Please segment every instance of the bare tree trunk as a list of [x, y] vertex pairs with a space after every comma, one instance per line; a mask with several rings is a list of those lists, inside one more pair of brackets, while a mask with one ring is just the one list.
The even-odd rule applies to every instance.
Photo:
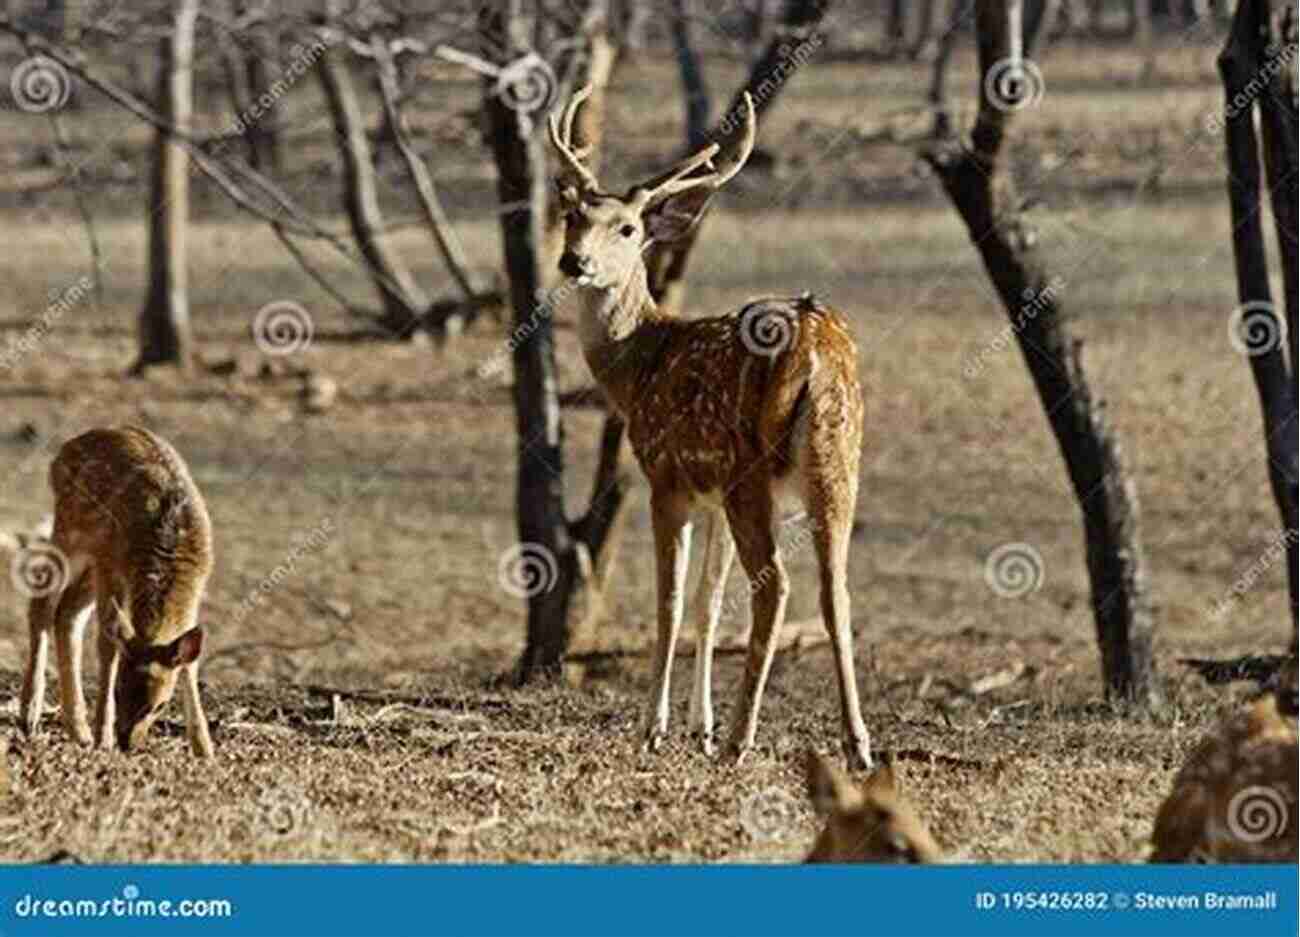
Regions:
[[[1016, 209], [1017, 199], [1007, 175], [1003, 147], [1011, 111], [990, 100], [981, 81], [979, 114], [968, 146], [932, 151], [928, 158], [962, 218], [1011, 319], [1013, 330], [1058, 444], [1082, 513], [1093, 608], [1107, 696], [1155, 707], [1162, 702], [1152, 655], [1153, 618], [1147, 589], [1145, 559], [1139, 534], [1137, 493], [1124, 465], [1116, 437], [1106, 421], [1103, 404], [1089, 385], [1082, 363], [1081, 341], [1072, 335], [1062, 309], [1059, 278], [1051, 277], [1030, 245], [1036, 240]], [[981, 76], [998, 62], [1019, 59], [1030, 45], [1022, 40], [1020, 0], [975, 0]], [[1032, 297], [1032, 314], [1027, 313], [1026, 297]]]
[[[1293, 627], [1292, 651], [1296, 650], [1297, 594], [1297, 295], [1297, 129], [1295, 47], [1295, 5], [1268, 0], [1240, 0], [1219, 64], [1224, 87], [1228, 181], [1240, 315], [1236, 320], [1260, 400], [1270, 483], [1286, 537], [1287, 572]], [[1260, 146], [1255, 129], [1255, 109], [1258, 101], [1263, 154], [1283, 272], [1288, 343], [1282, 343], [1283, 326], [1273, 307], [1262, 224]]]
[[948, 105], [947, 86], [947, 73], [953, 50], [960, 33], [973, 14], [973, 0], [951, 0], [949, 15], [939, 40], [931, 72], [931, 80], [928, 97], [934, 118], [933, 136], [938, 139], [945, 139], [954, 134], [952, 116]]
[[[139, 319], [139, 356], [132, 370], [136, 374], [155, 364], [172, 364], [187, 372], [192, 365], [193, 347], [188, 299], [187, 248], [189, 205], [189, 183], [188, 160], [185, 150], [160, 128], [155, 134], [153, 171], [149, 209], [149, 288]], [[170, 35], [161, 39], [157, 106], [161, 115], [172, 125], [185, 131], [190, 127], [193, 98], [193, 64], [194, 34], [199, 8], [199, 0], [182, 0], [176, 7]]]
[[702, 147], [707, 139], [711, 109], [711, 101], [701, 65], [692, 40], [690, 22], [686, 8], [687, 0], [672, 0], [670, 18], [670, 30], [679, 73], [682, 83], [686, 108], [687, 146], [692, 149]]
[[918, 60], [924, 55], [932, 40], [935, 16], [935, 8], [940, 0], [921, 0], [919, 7], [919, 13], [916, 37], [910, 49], [909, 56], [912, 60]]
[[1149, 77], [1155, 74], [1157, 66], [1155, 50], [1151, 0], [1132, 0], [1131, 8], [1133, 33], [1135, 41], [1143, 56], [1143, 76]]
[[328, 49], [319, 57], [318, 74], [334, 127], [344, 172], [344, 205], [354, 238], [371, 274], [372, 281], [381, 298], [384, 326], [396, 335], [407, 336], [427, 311], [429, 303], [406, 267], [382, 240], [384, 224], [379, 205], [373, 163], [363, 120], [349, 73], [340, 56], [347, 52], [345, 47]]
[[[717, 159], [726, 161], [739, 142], [737, 134], [742, 122], [734, 116], [741, 113], [744, 94], [751, 94], [759, 119], [770, 108], [796, 71], [805, 67], [825, 43], [825, 37], [818, 29], [833, 0], [788, 0], [781, 29], [776, 31], [763, 53], [755, 62], [744, 85], [736, 93], [718, 125], [709, 136], [722, 147]], [[659, 243], [652, 245], [646, 259], [650, 290], [663, 314], [675, 314], [680, 311], [685, 290], [685, 274], [691, 254], [703, 225], [700, 221], [688, 236], [673, 244]]]
[[885, 28], [885, 54], [892, 56], [897, 54], [904, 48], [906, 41], [906, 6], [903, 0], [889, 0], [887, 11], [887, 18]]
[[[280, 77], [279, 54], [279, 38], [274, 20], [255, 24], [250, 29], [248, 37], [252, 53], [245, 56], [249, 94], [251, 101], [270, 100], [273, 96], [272, 87]], [[251, 122], [245, 131], [254, 154], [252, 165], [265, 172], [279, 172], [282, 167], [280, 121], [274, 109], [267, 109], [260, 119]]]

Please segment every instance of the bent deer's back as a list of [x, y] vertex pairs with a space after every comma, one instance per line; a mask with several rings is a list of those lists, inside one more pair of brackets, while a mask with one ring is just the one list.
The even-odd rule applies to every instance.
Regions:
[[119, 576], [135, 566], [146, 581], [138, 584], [166, 592], [180, 567], [205, 577], [211, 563], [211, 526], [204, 502], [183, 460], [171, 445], [142, 427], [126, 426], [91, 430], [65, 443], [52, 463], [49, 478], [56, 500], [55, 539], [63, 548], [93, 555], [98, 565], [108, 563]]

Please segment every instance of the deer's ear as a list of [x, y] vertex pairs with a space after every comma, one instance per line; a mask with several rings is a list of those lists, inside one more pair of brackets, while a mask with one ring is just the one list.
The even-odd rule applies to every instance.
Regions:
[[850, 812], [861, 804], [861, 795], [857, 788], [845, 774], [821, 756], [810, 750], [805, 757], [806, 786], [811, 802], [817, 811], [825, 814]]
[[204, 633], [201, 628], [195, 627], [184, 633], [167, 646], [164, 659], [167, 666], [177, 667], [192, 663], [201, 655]]
[[570, 180], [561, 176], [554, 179], [555, 192], [559, 205], [566, 209], [575, 207], [579, 204], [581, 196], [577, 186]]
[[704, 186], [686, 191], [651, 205], [644, 213], [647, 236], [656, 241], [673, 242], [685, 237], [698, 224], [707, 208], [715, 190]]

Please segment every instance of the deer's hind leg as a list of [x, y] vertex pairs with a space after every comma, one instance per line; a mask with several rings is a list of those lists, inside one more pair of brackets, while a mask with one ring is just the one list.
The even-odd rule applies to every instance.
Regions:
[[59, 684], [63, 722], [70, 735], [80, 743], [89, 745], [92, 740], [87, 714], [83, 682], [83, 638], [93, 599], [93, 575], [84, 568], [59, 598], [54, 624], [59, 673]]
[[722, 611], [728, 574], [735, 555], [734, 543], [721, 512], [712, 512], [706, 523], [706, 539], [694, 609], [697, 630], [694, 681], [690, 703], [689, 724], [693, 735], [705, 754], [713, 755], [714, 721], [712, 703], [712, 660], [717, 628]]

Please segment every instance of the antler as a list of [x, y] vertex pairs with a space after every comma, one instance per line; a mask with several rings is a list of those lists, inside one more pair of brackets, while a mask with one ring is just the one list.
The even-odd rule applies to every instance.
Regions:
[[[751, 95], [747, 92], [743, 95], [744, 115], [741, 142], [728, 164], [716, 169], [711, 162], [721, 149], [719, 143], [713, 143], [683, 160], [668, 170], [634, 188], [641, 202], [646, 205], [703, 185], [717, 190], [738, 173], [748, 159], [754, 147], [756, 136], [756, 115]], [[698, 176], [689, 175], [701, 166], [707, 166], [711, 172]]]
[[557, 120], [555, 113], [551, 113], [548, 120], [550, 139], [568, 170], [574, 175], [581, 186], [590, 191], [598, 190], [598, 182], [595, 176], [582, 160], [589, 154], [590, 147], [579, 148], [574, 146], [572, 140], [573, 123], [579, 107], [591, 94], [593, 90], [592, 85], [588, 84], [575, 91], [564, 109], [562, 118]]

